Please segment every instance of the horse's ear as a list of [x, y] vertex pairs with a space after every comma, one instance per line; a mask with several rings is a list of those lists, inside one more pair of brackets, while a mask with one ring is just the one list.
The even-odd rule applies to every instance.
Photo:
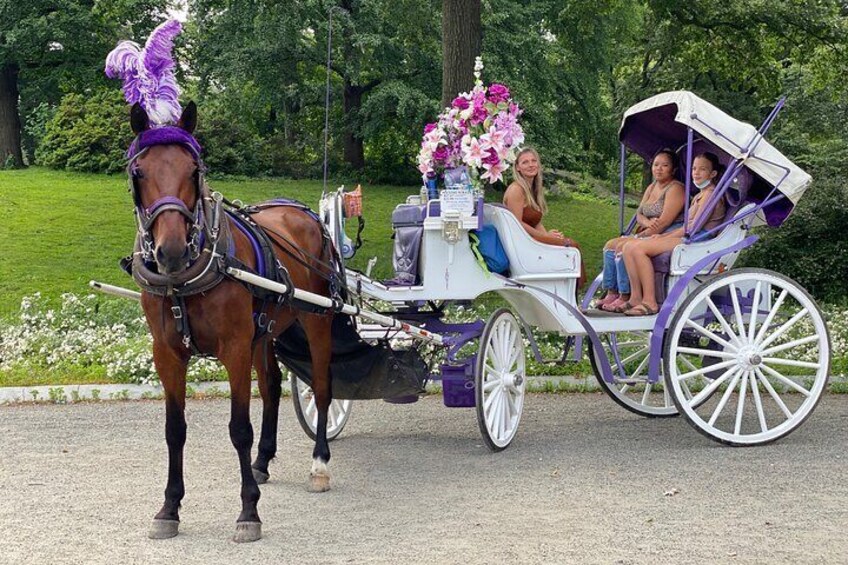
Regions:
[[135, 103], [131, 108], [130, 119], [133, 132], [137, 135], [149, 128], [149, 117], [139, 103]]
[[189, 133], [193, 133], [194, 130], [197, 124], [197, 108], [194, 101], [190, 101], [184, 110], [177, 125]]

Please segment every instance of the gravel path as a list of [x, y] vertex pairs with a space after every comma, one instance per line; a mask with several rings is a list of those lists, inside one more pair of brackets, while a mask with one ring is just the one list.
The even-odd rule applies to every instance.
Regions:
[[[412, 405], [396, 406], [378, 402], [358, 403], [343, 435], [332, 444], [333, 491], [318, 496], [305, 491], [312, 446], [295, 422], [290, 400], [283, 403], [279, 452], [260, 502], [264, 538], [257, 543], [238, 545], [230, 541], [239, 507], [237, 462], [227, 434], [229, 403], [225, 400], [191, 401], [188, 408], [189, 434], [186, 455], [186, 488], [180, 537], [169, 540], [147, 540], [146, 529], [160, 503], [167, 471], [162, 402], [113, 402], [85, 404], [0, 406], [0, 563], [495, 563], [848, 563], [848, 487], [844, 466], [848, 444], [848, 395], [827, 395], [811, 419], [795, 433], [771, 446], [743, 449], [725, 448], [699, 435], [681, 419], [647, 420], [626, 412], [599, 394], [529, 396], [517, 439], [507, 451], [491, 455], [481, 442], [473, 410], [445, 409], [436, 395]], [[252, 417], [257, 426], [261, 405], [255, 401]]]

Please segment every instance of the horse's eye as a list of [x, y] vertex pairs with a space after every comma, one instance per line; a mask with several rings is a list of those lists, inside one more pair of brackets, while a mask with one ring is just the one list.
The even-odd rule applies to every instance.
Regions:
[[132, 172], [132, 177], [137, 180], [143, 179], [144, 175], [140, 168], [134, 168]]

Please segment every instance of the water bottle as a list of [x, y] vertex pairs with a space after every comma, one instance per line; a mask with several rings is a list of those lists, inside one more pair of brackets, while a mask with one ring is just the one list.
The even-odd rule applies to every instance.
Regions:
[[438, 199], [439, 195], [437, 185], [437, 180], [435, 175], [428, 175], [425, 180], [425, 185], [427, 189], [427, 196], [428, 200], [433, 200]]

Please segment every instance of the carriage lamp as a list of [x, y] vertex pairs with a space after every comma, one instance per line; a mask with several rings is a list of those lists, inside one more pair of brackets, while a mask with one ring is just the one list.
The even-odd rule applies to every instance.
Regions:
[[455, 210], [443, 211], [442, 228], [442, 235], [445, 241], [452, 245], [458, 242], [460, 238], [460, 212]]

